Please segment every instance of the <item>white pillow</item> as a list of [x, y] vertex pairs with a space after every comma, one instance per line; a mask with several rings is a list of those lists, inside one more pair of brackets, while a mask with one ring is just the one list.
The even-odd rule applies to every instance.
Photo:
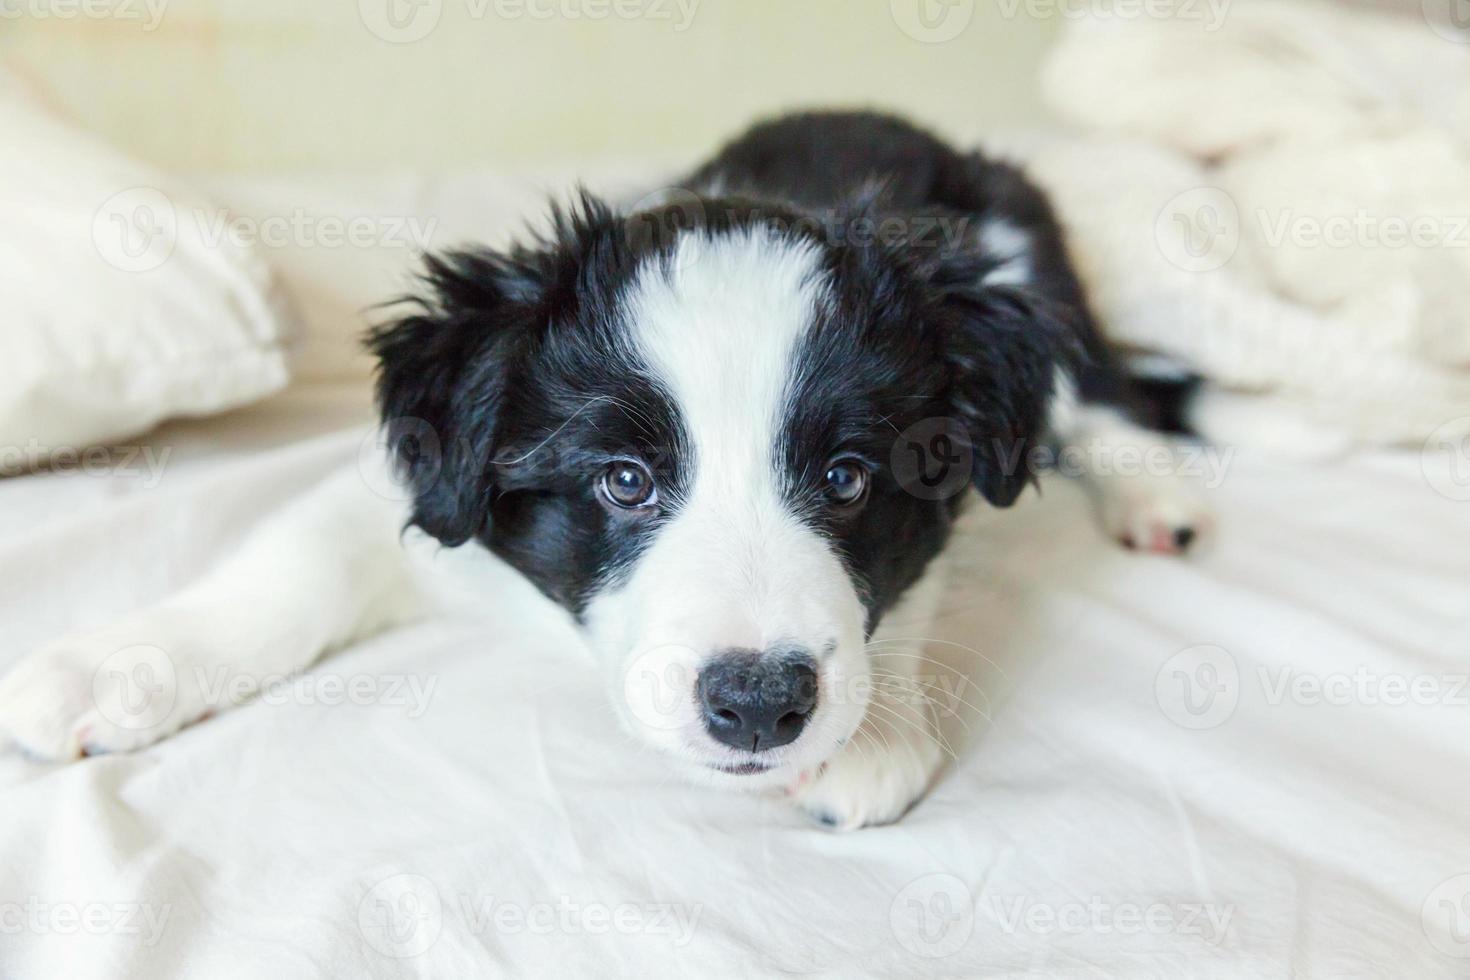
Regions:
[[51, 117], [0, 72], [0, 300], [0, 473], [12, 473], [141, 433], [169, 416], [210, 414], [255, 400], [287, 383], [288, 320], [264, 262], [223, 234], [223, 214], [156, 172]]

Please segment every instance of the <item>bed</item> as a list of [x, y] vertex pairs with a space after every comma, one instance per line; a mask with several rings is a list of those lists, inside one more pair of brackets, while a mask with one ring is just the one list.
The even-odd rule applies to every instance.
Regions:
[[[355, 645], [250, 702], [144, 752], [49, 768], [0, 752], [0, 976], [90, 978], [631, 976], [1466, 977], [1470, 961], [1470, 484], [1435, 453], [1379, 452], [1316, 465], [1285, 464], [1238, 449], [1214, 494], [1221, 531], [1208, 552], [1185, 562], [1124, 553], [1095, 530], [1082, 492], [1057, 478], [1010, 513], [973, 515], [931, 646], [953, 758], [930, 795], [897, 825], [842, 835], [819, 830], [778, 799], [736, 797], [684, 784], [617, 730], [602, 671], [562, 617], [511, 576], [475, 618], [418, 623]], [[279, 504], [356, 458], [372, 437], [370, 390], [349, 350], [360, 309], [399, 287], [412, 250], [381, 239], [367, 249], [325, 247], [302, 236], [269, 251], [305, 321], [302, 380], [278, 397], [216, 418], [170, 422], [92, 471], [51, 471], [0, 481], [0, 667], [61, 631], [101, 623], [190, 582]], [[427, 215], [434, 244], [504, 235], [549, 179], [210, 181], [240, 215]]]

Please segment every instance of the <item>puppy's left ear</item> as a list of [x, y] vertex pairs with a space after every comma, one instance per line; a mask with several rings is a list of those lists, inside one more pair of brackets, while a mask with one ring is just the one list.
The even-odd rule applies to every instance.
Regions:
[[378, 360], [377, 400], [393, 460], [412, 497], [411, 523], [448, 546], [457, 546], [488, 530], [496, 487], [494, 460], [497, 446], [509, 438], [507, 416], [514, 416], [518, 380], [555, 319], [571, 316], [577, 307], [579, 275], [593, 250], [616, 253], [620, 223], [606, 204], [584, 191], [569, 207], [553, 207], [550, 230], [502, 251], [479, 249], [446, 252], [425, 258], [421, 290], [407, 301], [418, 307], [407, 316], [371, 331], [366, 344]]
[[[1035, 482], [1033, 450], [1044, 436], [1059, 369], [1073, 366], [1077, 348], [1074, 317], [1066, 308], [1018, 287], [953, 284], [940, 290], [937, 314], [950, 387], [950, 411], [968, 436], [972, 450], [974, 485], [994, 507], [1010, 507], [1029, 484]], [[972, 284], [979, 278], [968, 274], [962, 280]]]
[[489, 517], [490, 459], [517, 365], [537, 332], [544, 284], [534, 267], [483, 249], [431, 255], [425, 258], [421, 293], [410, 300], [419, 310], [371, 331], [366, 343], [378, 360], [377, 393], [381, 419], [394, 465], [412, 497], [411, 523], [450, 547], [462, 544], [483, 529]]
[[413, 497], [410, 522], [450, 547], [459, 545], [487, 529], [495, 490], [493, 459], [498, 444], [505, 439], [507, 408], [513, 405], [518, 376], [553, 319], [575, 303], [575, 279], [588, 251], [608, 239], [616, 221], [608, 207], [585, 193], [568, 209], [554, 208], [551, 232], [504, 251], [480, 249], [447, 252], [425, 258], [420, 291], [407, 300], [417, 308], [408, 315], [371, 331], [366, 344], [378, 360], [377, 400], [395, 465]]

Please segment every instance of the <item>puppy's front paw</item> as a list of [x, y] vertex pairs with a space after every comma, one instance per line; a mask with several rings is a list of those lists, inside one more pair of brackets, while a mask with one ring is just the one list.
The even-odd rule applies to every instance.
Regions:
[[86, 755], [136, 750], [168, 736], [204, 712], [197, 698], [181, 697], [180, 672], [175, 660], [163, 648], [140, 641], [150, 630], [112, 628], [67, 638], [47, 646], [26, 658], [0, 681], [0, 730], [9, 734], [25, 753], [44, 761], [67, 761]]
[[942, 745], [930, 712], [921, 705], [889, 704], [869, 708], [869, 713], [858, 730], [821, 771], [802, 780], [793, 793], [794, 801], [814, 820], [832, 829], [845, 831], [891, 823], [903, 816], [927, 789], [942, 759]]

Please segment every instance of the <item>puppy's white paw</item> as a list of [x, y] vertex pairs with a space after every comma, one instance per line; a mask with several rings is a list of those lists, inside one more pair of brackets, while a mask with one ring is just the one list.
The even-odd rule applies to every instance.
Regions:
[[1099, 503], [1103, 524], [1109, 534], [1129, 549], [1168, 555], [1182, 555], [1195, 547], [1211, 533], [1214, 523], [1213, 513], [1198, 491], [1185, 480], [1171, 476], [1144, 475], [1127, 477], [1111, 476], [1099, 480]]
[[822, 769], [802, 780], [793, 791], [794, 802], [819, 824], [844, 831], [892, 823], [904, 815], [928, 788], [942, 760], [941, 743], [929, 711], [917, 705], [887, 703], [875, 710], [873, 706], [856, 733]]
[[0, 730], [10, 735], [25, 753], [45, 761], [67, 761], [87, 755], [136, 750], [167, 736], [204, 714], [201, 698], [182, 695], [180, 666], [165, 649], [142, 640], [159, 633], [136, 621], [129, 627], [116, 627], [69, 637], [47, 646], [25, 658], [0, 681]]

